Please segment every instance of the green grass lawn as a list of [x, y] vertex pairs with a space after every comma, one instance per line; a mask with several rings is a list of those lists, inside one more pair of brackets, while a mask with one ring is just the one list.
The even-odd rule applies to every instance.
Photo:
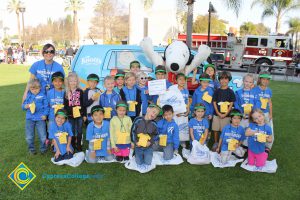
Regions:
[[[49, 152], [43, 156], [39, 154], [34, 156], [28, 156], [24, 130], [25, 112], [21, 110], [21, 100], [28, 76], [28, 67], [0, 64], [0, 102], [1, 108], [0, 123], [0, 145], [1, 150], [0, 161], [0, 199], [100, 199], [187, 199], [274, 199], [300, 199], [300, 147], [299, 131], [300, 117], [300, 84], [279, 82], [270, 82], [273, 93], [275, 140], [270, 159], [276, 158], [279, 167], [276, 174], [251, 173], [241, 168], [239, 163], [235, 168], [218, 169], [211, 165], [199, 166], [190, 165], [186, 162], [178, 166], [159, 166], [149, 173], [145, 174], [127, 170], [123, 165], [117, 163], [109, 164], [92, 164], [82, 163], [79, 167], [59, 166], [52, 164], [50, 160], [53, 153]], [[7, 176], [20, 162], [24, 162], [37, 176], [22, 192]], [[103, 177], [99, 179], [56, 179], [48, 180], [44, 178], [45, 174], [97, 174]]]

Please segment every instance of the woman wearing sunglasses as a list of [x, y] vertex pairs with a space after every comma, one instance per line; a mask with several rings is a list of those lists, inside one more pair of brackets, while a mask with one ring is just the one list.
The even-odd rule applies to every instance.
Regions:
[[[38, 79], [40, 81], [41, 87], [41, 91], [42, 91], [46, 94], [49, 89], [53, 87], [52, 83], [51, 82], [51, 75], [56, 72], [62, 72], [65, 76], [64, 72], [63, 67], [58, 63], [53, 60], [53, 59], [55, 55], [55, 47], [51, 44], [45, 44], [42, 50], [42, 54], [44, 58], [45, 59], [36, 62], [31, 66], [29, 70], [30, 74], [30, 80], [34, 79]], [[28, 86], [26, 86], [23, 97], [23, 102], [25, 98], [26, 98], [28, 90]]]

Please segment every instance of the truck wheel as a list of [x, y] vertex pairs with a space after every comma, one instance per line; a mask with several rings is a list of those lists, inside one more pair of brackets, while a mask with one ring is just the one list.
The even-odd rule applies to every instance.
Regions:
[[271, 72], [271, 68], [268, 66], [272, 65], [272, 62], [270, 60], [266, 59], [260, 59], [254, 64], [261, 65], [263, 66], [258, 67], [258, 72], [256, 73], [259, 73], [261, 71], [267, 71]]

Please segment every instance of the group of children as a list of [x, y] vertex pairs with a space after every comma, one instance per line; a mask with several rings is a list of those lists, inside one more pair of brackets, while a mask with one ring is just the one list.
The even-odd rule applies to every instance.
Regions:
[[[130, 148], [134, 149], [135, 160], [138, 165], [151, 166], [153, 150], [162, 150], [164, 160], [171, 160], [180, 147], [179, 128], [174, 119], [174, 111], [172, 106], [165, 104], [161, 109], [158, 105], [158, 96], [150, 96], [147, 85], [148, 78], [146, 73], [140, 71], [140, 64], [137, 60], [130, 63], [130, 72], [125, 73], [119, 69], [114, 77], [108, 76], [104, 78], [105, 91], [98, 90], [99, 77], [95, 74], [90, 74], [87, 78], [87, 88], [83, 91], [79, 86], [79, 79], [76, 73], [71, 72], [66, 79], [61, 72], [53, 73], [51, 77], [53, 88], [43, 94], [39, 81], [35, 79], [29, 82], [29, 89], [27, 97], [23, 104], [23, 108], [26, 112], [26, 139], [30, 153], [35, 155], [34, 140], [34, 130], [36, 126], [39, 137], [41, 154], [47, 151], [47, 139], [52, 140], [51, 144], [54, 148], [56, 162], [62, 160], [72, 158], [75, 151], [82, 151], [83, 125], [86, 124], [86, 139], [89, 143], [87, 161], [92, 163], [103, 160], [108, 161], [115, 159], [120, 162], [129, 160]], [[199, 84], [192, 97], [192, 101], [189, 101], [189, 92], [186, 87], [187, 77], [183, 74], [177, 74], [176, 81], [185, 101], [187, 112], [176, 115], [190, 118], [188, 125], [190, 138], [190, 148], [192, 148], [192, 141], [197, 140], [203, 145], [208, 143], [211, 133], [214, 137], [213, 151], [220, 152], [223, 163], [242, 146], [248, 148], [248, 165], [264, 166], [274, 137], [271, 126], [272, 118], [272, 93], [268, 86], [270, 75], [266, 72], [260, 73], [256, 87], [254, 87], [254, 77], [248, 73], [243, 79], [244, 87], [235, 93], [227, 86], [231, 78], [230, 72], [221, 72], [216, 80], [216, 70], [214, 65], [209, 64], [204, 67], [204, 72], [197, 81], [195, 69], [192, 84]], [[155, 71], [156, 79], [166, 79], [166, 70], [164, 66], [156, 66]], [[167, 80], [166, 85], [168, 89], [172, 84]]]

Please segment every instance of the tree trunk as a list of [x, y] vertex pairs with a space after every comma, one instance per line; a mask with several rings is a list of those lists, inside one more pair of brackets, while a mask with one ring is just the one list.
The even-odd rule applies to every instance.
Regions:
[[299, 49], [297, 48], [298, 42], [298, 33], [297, 31], [295, 35], [296, 35], [295, 47], [295, 51]]
[[79, 42], [79, 39], [78, 26], [77, 11], [73, 11], [74, 15], [73, 19], [73, 23], [74, 29], [73, 28], [74, 35], [74, 39], [78, 46]]
[[276, 33], [279, 33], [281, 26], [280, 22], [281, 24], [281, 15], [280, 17], [281, 13], [280, 11], [276, 17], [276, 24], [275, 29]]
[[193, 47], [192, 46], [192, 37], [193, 21], [193, 5], [195, 4], [191, 3], [189, 4], [188, 5], [187, 21], [187, 34], [186, 43], [189, 48]]
[[17, 10], [16, 14], [17, 16], [18, 30], [18, 39], [20, 43], [21, 41], [21, 37], [20, 28], [20, 24], [19, 13]]

